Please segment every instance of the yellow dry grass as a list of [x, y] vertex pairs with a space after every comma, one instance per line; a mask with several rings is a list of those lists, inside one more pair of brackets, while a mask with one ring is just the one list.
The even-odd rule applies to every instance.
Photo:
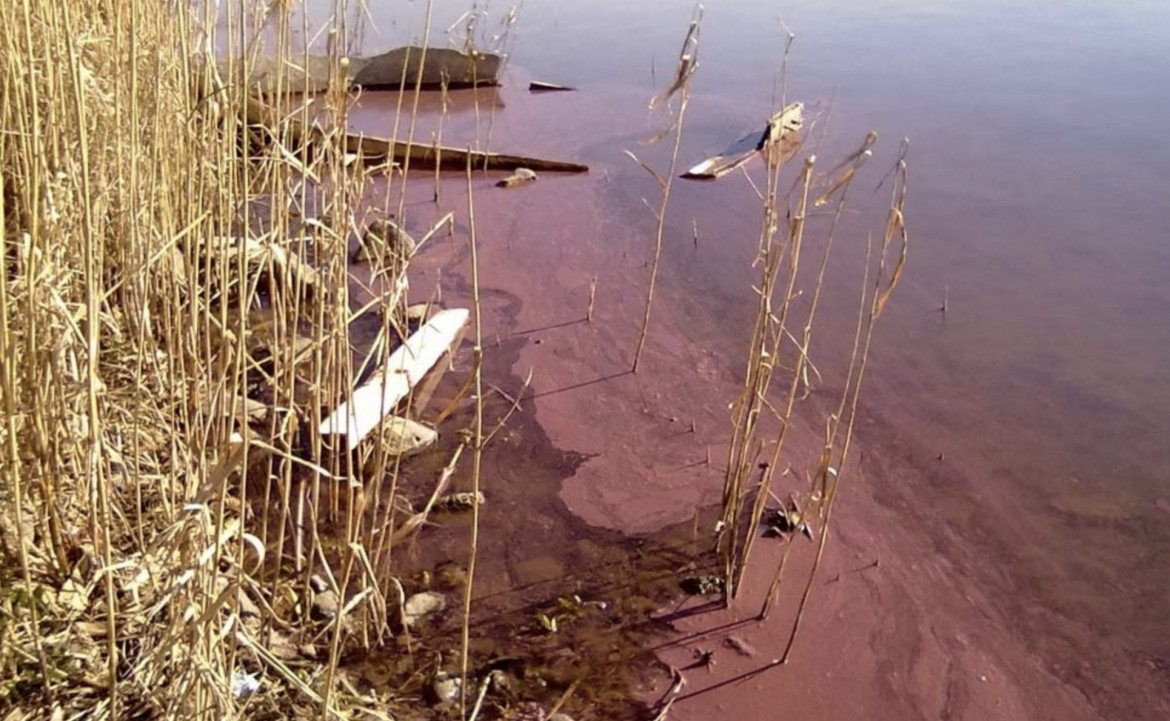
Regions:
[[[356, 222], [350, 211], [368, 176], [352, 170], [327, 133], [311, 159], [275, 131], [263, 139], [239, 122], [240, 86], [201, 72], [213, 19], [196, 17], [187, 5], [154, 0], [8, 0], [0, 5], [0, 234], [4, 248], [0, 287], [0, 470], [0, 717], [17, 718], [216, 718], [347, 714], [360, 700], [335, 673], [340, 643], [370, 644], [385, 632], [384, 591], [374, 580], [370, 559], [386, 551], [373, 539], [370, 520], [394, 502], [366, 503], [347, 466], [312, 430], [352, 385], [348, 341], [347, 241]], [[315, 572], [348, 603], [342, 615], [307, 635]], [[386, 334], [403, 321], [393, 299], [381, 310]], [[308, 643], [326, 661], [297, 668]], [[238, 693], [245, 678], [261, 679], [265, 694]], [[280, 35], [287, 38], [287, 9], [272, 5]], [[338, 93], [330, 111], [343, 117], [346, 100]], [[311, 245], [313, 270], [298, 258]], [[337, 529], [323, 539], [317, 528]]]

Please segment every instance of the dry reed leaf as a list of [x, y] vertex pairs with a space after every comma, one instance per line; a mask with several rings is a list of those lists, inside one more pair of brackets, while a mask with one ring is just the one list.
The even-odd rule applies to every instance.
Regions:
[[699, 32], [702, 10], [701, 5], [697, 11], [697, 16], [691, 23], [683, 42], [675, 72], [671, 85], [660, 95], [651, 100], [649, 106], [650, 110], [654, 110], [660, 107], [676, 94], [685, 88], [688, 82], [697, 69]]

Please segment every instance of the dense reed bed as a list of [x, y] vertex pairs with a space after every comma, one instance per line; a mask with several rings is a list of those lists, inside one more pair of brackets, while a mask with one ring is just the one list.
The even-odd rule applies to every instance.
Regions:
[[[423, 525], [394, 498], [398, 458], [382, 443], [365, 443], [350, 455], [319, 434], [323, 414], [347, 397], [359, 372], [381, 365], [405, 332], [405, 256], [374, 252], [372, 303], [356, 308], [349, 297], [349, 242], [381, 213], [367, 199], [370, 178], [385, 171], [347, 153], [339, 140], [350, 99], [343, 89], [294, 108], [268, 129], [243, 124], [245, 64], [212, 69], [210, 48], [218, 44], [240, 58], [253, 39], [246, 29], [266, 21], [286, 54], [290, 17], [284, 4], [257, 6], [266, 17], [198, 17], [188, 7], [154, 0], [53, 0], [0, 6], [2, 107], [0, 225], [5, 251], [0, 284], [0, 382], [4, 407], [0, 452], [0, 575], [0, 707], [26, 718], [79, 714], [89, 718], [345, 715], [354, 707], [383, 708], [344, 684], [336, 671], [343, 653], [385, 641], [401, 587], [389, 571], [393, 548]], [[379, 318], [380, 340], [355, 369], [349, 327], [357, 317]], [[289, 129], [310, 119], [322, 126], [311, 153]], [[332, 71], [340, 76], [345, 62], [335, 50]], [[392, 479], [363, 486], [363, 477]]]

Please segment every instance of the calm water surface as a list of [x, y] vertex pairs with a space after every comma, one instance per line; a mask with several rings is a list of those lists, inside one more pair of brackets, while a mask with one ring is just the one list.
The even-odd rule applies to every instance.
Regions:
[[[786, 92], [821, 109], [825, 157], [840, 156], [872, 127], [883, 135], [876, 162], [891, 163], [902, 136], [910, 140], [912, 264], [875, 345], [865, 404], [922, 459], [940, 457], [960, 472], [952, 486], [919, 488], [921, 503], [956, 515], [931, 522], [979, 529], [981, 550], [1004, 555], [1005, 585], [1022, 607], [1036, 607], [1120, 642], [1136, 662], [1170, 669], [1170, 266], [1170, 52], [1170, 4], [1159, 0], [1031, 2], [891, 0], [880, 2], [709, 3], [702, 27], [701, 59], [683, 149], [684, 158], [698, 158], [764, 118], [776, 92], [787, 26], [795, 33]], [[615, 98], [646, 99], [669, 75], [693, 5], [676, 0], [560, 2], [526, 2], [507, 40], [514, 72], [580, 87], [582, 96], [604, 98], [594, 112], [561, 129], [574, 154], [613, 176], [614, 212], [645, 213], [635, 198], [648, 188], [621, 153], [651, 127], [639, 105], [610, 113]], [[754, 310], [743, 302], [756, 221], [740, 217], [745, 184], [732, 177], [716, 186], [679, 185], [671, 231], [689, 243], [691, 216], [727, 252], [708, 255], [701, 265], [668, 250], [666, 277], [707, 294], [729, 322], [729, 342], [741, 342]], [[424, 2], [348, 18], [365, 54], [421, 38]], [[447, 44], [443, 32], [467, 7], [457, 1], [439, 3], [431, 42]], [[848, 326], [851, 295], [828, 299], [826, 324]], [[490, 38], [507, 6], [491, 6], [480, 37]], [[559, 131], [542, 127], [533, 136], [544, 140]], [[826, 339], [825, 358], [841, 349]]]

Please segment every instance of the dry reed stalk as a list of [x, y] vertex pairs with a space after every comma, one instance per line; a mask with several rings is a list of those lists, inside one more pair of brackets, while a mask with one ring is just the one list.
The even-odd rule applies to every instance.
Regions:
[[[766, 191], [761, 194], [763, 209], [757, 261], [761, 266], [761, 280], [757, 292], [757, 312], [743, 389], [737, 402], [733, 437], [729, 449], [717, 537], [717, 547], [723, 559], [725, 584], [725, 604], [735, 597], [758, 519], [756, 507], [760, 504], [759, 493], [766, 495], [792, 415], [792, 403], [786, 403], [784, 412], [775, 411], [767, 399], [775, 368], [779, 366], [790, 305], [795, 297], [794, 291], [803, 239], [807, 202], [812, 184], [815, 158], [810, 155], [793, 187], [799, 198], [797, 208], [789, 213], [791, 221], [784, 225], [785, 232], [778, 241], [781, 163], [769, 164]], [[762, 451], [764, 441], [758, 437], [762, 413], [772, 410], [781, 426], [770, 461], [763, 464], [757, 486], [757, 503], [753, 505], [750, 522], [745, 528], [743, 521], [749, 493], [748, 478]], [[782, 273], [786, 273], [787, 280], [778, 292]], [[799, 372], [799, 366], [794, 369], [794, 381]]]
[[[339, 557], [329, 559], [316, 528], [301, 551], [306, 583], [313, 565], [339, 562], [338, 589], [360, 582], [350, 613], [377, 603], [363, 543], [356, 543], [365, 499], [355, 484], [324, 494], [349, 461], [325, 460], [319, 438], [309, 438], [311, 477], [293, 463], [297, 415], [321, 412], [295, 399], [308, 379], [322, 398], [338, 397], [351, 387], [344, 245], [350, 208], [365, 179], [345, 172], [345, 159], [335, 138], [315, 157], [285, 148], [281, 128], [273, 128], [264, 149], [255, 148], [256, 132], [222, 109], [242, 103], [247, 59], [226, 69], [223, 85], [191, 66], [193, 24], [185, 8], [148, 0], [117, 3], [51, 1], [0, 6], [1, 120], [12, 132], [0, 136], [0, 234], [5, 238], [0, 354], [5, 359], [0, 454], [6, 482], [0, 502], [0, 540], [11, 547], [28, 598], [58, 593], [56, 578], [98, 583], [100, 602], [85, 610], [104, 629], [92, 639], [57, 638], [46, 648], [40, 606], [18, 607], [18, 637], [47, 692], [78, 669], [60, 671], [48, 660], [61, 643], [97, 641], [88, 685], [67, 689], [62, 702], [93, 708], [99, 719], [144, 711], [180, 718], [231, 718], [240, 708], [228, 691], [242, 653], [252, 653], [220, 631], [240, 627], [241, 588], [268, 588], [271, 599], [285, 598], [279, 566], [298, 504], [304, 519], [323, 520], [323, 503], [338, 512]], [[269, 260], [256, 272], [227, 238], [282, 239], [295, 236], [297, 207], [315, 212], [316, 264], [330, 290], [308, 307], [299, 302], [306, 289], [284, 287]], [[269, 419], [256, 427], [234, 410], [257, 377], [271, 390]], [[256, 305], [265, 303], [272, 318], [269, 365], [261, 368], [252, 356]], [[227, 7], [225, 45], [243, 48], [251, 42], [237, 7]], [[258, 538], [244, 528], [247, 503], [259, 494], [256, 522]], [[335, 127], [344, 125], [347, 100], [330, 96]], [[290, 608], [268, 606], [267, 624], [288, 623]], [[288, 42], [288, 12], [278, 13], [278, 45]], [[307, 362], [298, 349], [299, 333], [306, 327], [312, 335]], [[273, 464], [256, 483], [250, 475], [254, 460], [266, 467]], [[331, 682], [324, 696], [310, 699], [330, 709]], [[244, 163], [238, 148], [251, 146], [257, 155]], [[81, 252], [69, 252], [68, 238], [77, 238]], [[329, 661], [335, 668], [339, 644], [334, 642]], [[88, 559], [77, 569], [70, 554]], [[68, 28], [86, 27], [84, 38]], [[308, 122], [308, 106], [296, 110]]]
[[674, 81], [666, 91], [652, 100], [650, 104], [651, 110], [667, 102], [677, 94], [679, 99], [678, 108], [670, 126], [654, 137], [652, 143], [673, 132], [674, 138], [668, 171], [665, 178], [636, 157], [632, 152], [625, 152], [654, 178], [661, 192], [661, 200], [655, 213], [656, 223], [654, 252], [642, 323], [632, 368], [632, 372], [637, 372], [643, 350], [648, 333], [654, 294], [665, 230], [666, 212], [675, 175], [685, 116], [689, 98], [692, 78], [698, 67], [698, 47], [702, 8], [701, 4], [696, 10], [681, 48]]
[[[762, 471], [756, 488], [748, 523], [748, 532], [742, 546], [742, 551], [736, 562], [738, 569], [733, 581], [728, 577], [729, 594], [733, 597], [741, 584], [756, 536], [754, 529], [759, 527], [773, 476], [790, 427], [802, 369], [807, 355], [807, 344], [798, 355], [789, 379], [784, 409], [776, 412], [780, 420], [780, 427], [773, 445], [771, 457]], [[791, 217], [788, 232], [788, 276], [786, 285], [782, 291], [784, 295], [770, 346], [777, 355], [784, 340], [792, 300], [795, 296], [795, 290], [804, 236], [812, 174], [815, 163], [815, 155], [806, 159], [802, 178], [798, 183], [799, 188], [797, 206]], [[823, 274], [816, 281], [814, 296], [819, 296]], [[811, 329], [812, 308], [805, 328]], [[761, 394], [762, 400], [766, 395], [765, 389]]]
[[[859, 353], [855, 351], [856, 373], [853, 379], [851, 392], [842, 393], [841, 407], [836, 415], [829, 441], [826, 446], [830, 450], [842, 418], [848, 415], [840, 452], [835, 459], [836, 465], [832, 474], [825, 473], [826, 486], [823, 503], [823, 520], [818, 540], [816, 556], [801, 596], [799, 605], [787, 643], [777, 663], [786, 663], [793, 649], [828, 539], [830, 524], [838, 490], [851, 447], [859, 397], [870, 355], [871, 344], [876, 326], [900, 280], [905, 267], [909, 244], [904, 213], [908, 185], [904, 143], [901, 155], [896, 163], [886, 226], [881, 243], [875, 281], [865, 322], [864, 339]], [[896, 258], [890, 255], [897, 243]]]
[[[808, 392], [807, 368], [811, 366], [808, 356], [816, 314], [830, 257], [840, 220], [845, 211], [849, 187], [856, 172], [869, 156], [868, 150], [876, 140], [876, 133], [870, 132], [859, 149], [837, 166], [835, 170], [845, 169], [844, 181], [835, 184], [836, 201], [825, 243], [809, 310], [806, 316], [801, 339], [788, 335], [789, 341], [798, 347], [797, 365], [793, 372], [789, 392], [789, 402], [793, 400], [797, 385], [804, 384], [806, 397]], [[759, 618], [766, 618], [777, 596], [792, 545], [790, 539], [787, 543], [759, 613]], [[831, 447], [840, 411], [826, 421], [826, 447]], [[850, 364], [843, 394], [847, 394], [851, 383], [853, 367], [857, 359], [857, 335], [850, 359]], [[814, 479], [828, 473], [828, 460], [822, 458], [821, 466], [814, 475]], [[862, 308], [868, 281], [868, 255], [867, 251], [866, 273], [862, 281]], [[754, 513], [755, 524], [759, 523], [763, 506], [762, 499], [757, 497], [758, 513]], [[773, 463], [778, 459], [779, 443], [773, 458]], [[815, 492], [810, 488], [810, 496], [815, 497]]]
[[483, 427], [482, 332], [478, 255], [476, 240], [471, 160], [469, 156], [466, 174], [468, 220], [472, 283], [472, 296], [475, 331], [475, 344], [473, 349], [475, 389], [475, 413], [473, 433], [472, 490], [472, 520], [466, 584], [464, 591], [460, 657], [460, 712], [463, 717], [467, 716], [466, 696], [470, 641], [470, 621], [473, 589], [478, 548], [480, 505], [481, 494], [480, 477], [484, 439]]

